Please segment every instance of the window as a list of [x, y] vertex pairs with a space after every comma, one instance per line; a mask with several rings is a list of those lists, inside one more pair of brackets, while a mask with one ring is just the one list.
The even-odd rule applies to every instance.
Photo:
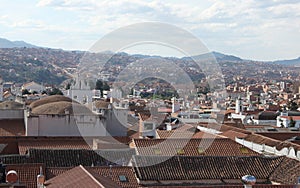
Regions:
[[119, 175], [119, 178], [120, 182], [128, 182], [128, 180], [126, 176], [124, 175]]
[[181, 155], [185, 154], [184, 150], [182, 148], [178, 148], [177, 150], [177, 154], [180, 155]]
[[198, 153], [202, 155], [203, 153], [204, 155], [204, 149], [201, 147], [198, 148]]
[[240, 149], [241, 153], [246, 154], [250, 153], [249, 152], [248, 148], [244, 147], [240, 147]]
[[144, 130], [152, 130], [153, 128], [153, 123], [144, 123]]
[[154, 151], [155, 155], [161, 155], [162, 153], [160, 149], [158, 148], [154, 148]]

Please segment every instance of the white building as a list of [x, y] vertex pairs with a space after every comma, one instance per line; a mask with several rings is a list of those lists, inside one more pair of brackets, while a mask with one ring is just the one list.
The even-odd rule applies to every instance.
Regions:
[[30, 82], [28, 83], [27, 83], [22, 86], [22, 90], [26, 90], [25, 89], [29, 91], [30, 92], [35, 92], [33, 91], [40, 93], [46, 89], [44, 86], [39, 84], [35, 82]]
[[92, 102], [94, 98], [100, 98], [101, 94], [100, 90], [91, 90], [91, 88], [89, 85], [88, 81], [81, 79], [77, 77], [75, 83], [74, 87], [73, 85], [69, 90], [64, 91], [64, 95], [82, 104], [87, 104]]
[[127, 124], [127, 111], [123, 110], [103, 109], [103, 114], [94, 113], [85, 106], [71, 101], [71, 99], [63, 96], [51, 96], [39, 100], [32, 103], [25, 112], [25, 127], [27, 136], [110, 136], [108, 135], [117, 136], [127, 136], [127, 127], [122, 124]]
[[296, 128], [300, 128], [300, 116], [290, 116], [280, 115], [282, 116], [278, 116], [277, 119], [277, 127], [283, 127], [288, 128], [286, 127], [291, 127], [291, 121], [294, 121], [294, 127]]

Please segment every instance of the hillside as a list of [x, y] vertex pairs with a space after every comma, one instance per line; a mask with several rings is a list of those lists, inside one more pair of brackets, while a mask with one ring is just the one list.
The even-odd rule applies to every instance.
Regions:
[[2, 38], [0, 38], [0, 48], [19, 48], [23, 47], [30, 48], [37, 48], [37, 46], [27, 43], [23, 41], [12, 41]]

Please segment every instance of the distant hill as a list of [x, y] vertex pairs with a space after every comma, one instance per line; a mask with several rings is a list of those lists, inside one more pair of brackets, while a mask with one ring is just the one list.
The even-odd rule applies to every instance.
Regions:
[[[239, 62], [246, 61], [238, 57], [232, 55], [228, 55], [217, 52], [214, 52], [213, 50], [213, 52], [200, 55], [194, 56], [192, 57], [193, 59], [202, 60], [210, 59], [214, 57], [219, 62], [229, 61], [232, 62]], [[185, 58], [181, 58], [184, 59], [189, 59], [189, 57], [183, 57]]]
[[21, 47], [33, 48], [37, 48], [39, 47], [25, 42], [23, 41], [12, 41], [2, 38], [0, 38], [0, 48], [13, 48], [18, 47], [22, 48]]
[[284, 60], [280, 60], [271, 62], [279, 65], [283, 65], [296, 66], [300, 66], [300, 57], [296, 58], [298, 59]]
[[240, 58], [232, 55], [228, 55], [217, 52], [212, 52], [212, 53], [216, 58], [217, 60], [228, 61], [242, 61], [244, 60]]

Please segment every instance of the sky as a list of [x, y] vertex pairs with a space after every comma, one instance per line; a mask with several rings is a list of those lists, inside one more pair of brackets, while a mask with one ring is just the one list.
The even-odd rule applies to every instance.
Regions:
[[189, 32], [201, 40], [204, 45], [211, 51], [216, 51], [241, 57], [245, 59], [263, 60], [291, 59], [300, 57], [300, 0], [197, 0], [191, 0], [187, 1], [173, 0], [162, 1], [156, 0], [143, 1], [135, 0], [24, 0], [1, 0], [0, 13], [0, 37], [12, 40], [22, 40], [35, 45], [53, 48], [59, 48], [67, 50], [88, 50], [96, 42], [107, 34], [119, 28], [132, 24], [144, 22], [160, 22], [174, 25]]

